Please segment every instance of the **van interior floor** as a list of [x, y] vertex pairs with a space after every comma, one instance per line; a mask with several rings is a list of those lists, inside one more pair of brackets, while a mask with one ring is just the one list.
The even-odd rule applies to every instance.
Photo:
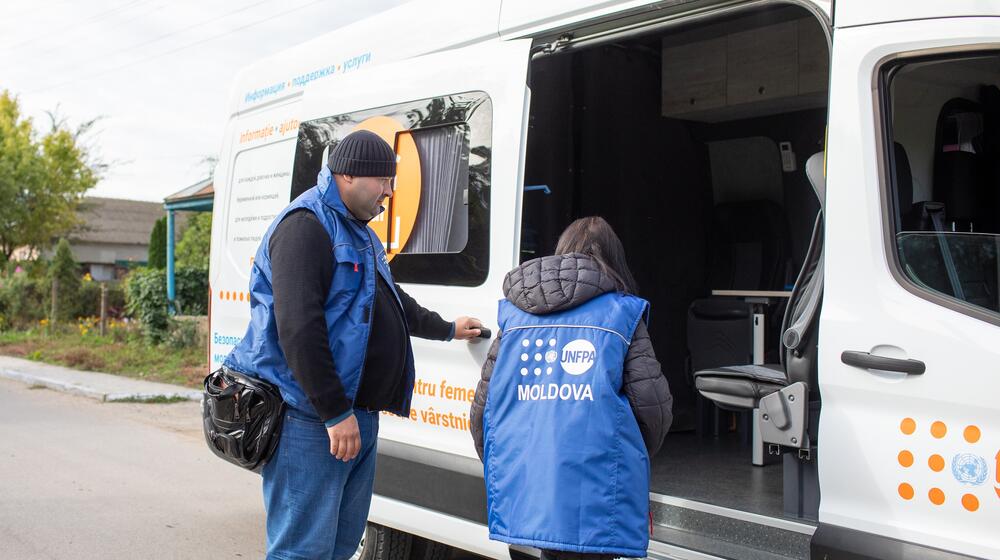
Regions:
[[651, 492], [668, 496], [687, 499], [752, 513], [775, 517], [783, 517], [782, 484], [782, 466], [780, 460], [761, 466], [753, 466], [750, 461], [751, 447], [736, 433], [724, 434], [717, 437], [702, 437], [692, 432], [668, 434], [661, 449], [651, 462]]

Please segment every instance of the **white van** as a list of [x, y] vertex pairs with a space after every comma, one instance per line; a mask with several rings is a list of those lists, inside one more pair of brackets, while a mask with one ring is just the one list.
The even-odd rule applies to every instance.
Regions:
[[[253, 64], [237, 78], [217, 174], [211, 262], [211, 368], [217, 367], [244, 331], [249, 317], [246, 290], [252, 257], [267, 226], [288, 202], [313, 185], [332, 145], [356, 128], [368, 128], [388, 139], [400, 156], [396, 197], [373, 226], [386, 246], [394, 276], [422, 305], [449, 317], [472, 315], [493, 323], [504, 274], [521, 261], [552, 252], [558, 233], [577, 216], [602, 214], [622, 237], [642, 296], [651, 302], [650, 335], [675, 397], [675, 424], [652, 464], [650, 557], [696, 559], [1000, 558], [1000, 2], [984, 0], [549, 0], [414, 1]], [[418, 380], [411, 418], [383, 417], [376, 486], [363, 555], [380, 560], [438, 560], [455, 548], [495, 558], [538, 554], [488, 541], [482, 471], [468, 431], [469, 406], [488, 344], [414, 342]]]

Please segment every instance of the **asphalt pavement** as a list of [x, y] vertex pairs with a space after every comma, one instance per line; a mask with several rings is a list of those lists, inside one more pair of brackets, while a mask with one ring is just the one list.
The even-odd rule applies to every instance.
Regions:
[[[72, 380], [57, 378], [46, 365], [34, 378], [17, 371], [5, 357], [0, 367], [0, 425], [0, 559], [158, 559], [259, 558], [264, 556], [264, 517], [259, 476], [221, 461], [208, 450], [201, 432], [199, 404], [194, 401], [164, 404], [113, 402], [106, 395], [122, 395], [113, 384], [133, 380], [94, 378], [110, 385], [99, 388], [83, 384], [75, 396], [62, 391], [73, 391]], [[129, 390], [139, 396], [153, 396], [182, 390], [173, 386], [129, 385]]]

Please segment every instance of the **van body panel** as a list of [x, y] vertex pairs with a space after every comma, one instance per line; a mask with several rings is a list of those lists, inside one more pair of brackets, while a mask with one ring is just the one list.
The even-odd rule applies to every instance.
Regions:
[[291, 165], [296, 143], [301, 95], [292, 99], [273, 104], [264, 109], [234, 118], [227, 125], [225, 142], [215, 174], [215, 193], [212, 228], [212, 247], [209, 270], [211, 327], [209, 346], [209, 367], [213, 370], [220, 367], [227, 354], [245, 333], [250, 317], [248, 288], [252, 262], [262, 236], [272, 220], [289, 202]]
[[335, 30], [255, 63], [239, 73], [232, 91], [229, 105], [236, 111], [244, 111], [270, 101], [308, 89], [311, 84], [354, 72], [364, 68], [482, 41], [497, 36], [497, 20], [500, 8], [499, 0], [467, 3], [450, 0], [433, 1], [417, 0]]
[[835, 27], [846, 27], [898, 21], [935, 18], [982, 16], [993, 16], [1000, 15], [1000, 4], [992, 0], [879, 0], [875, 1], [853, 0], [837, 0], [835, 6]]
[[[1000, 361], [1000, 328], [913, 294], [895, 279], [885, 240], [882, 193], [885, 173], [877, 81], [881, 65], [893, 59], [923, 53], [1000, 47], [1000, 18], [951, 18], [902, 22], [837, 30], [834, 43], [827, 167], [825, 289], [819, 336], [819, 382], [823, 403], [819, 428], [820, 523], [975, 556], [1000, 557], [1000, 541], [995, 530], [1000, 523], [1000, 481], [995, 480], [996, 458], [1000, 456], [1000, 411], [996, 404], [997, 365]], [[920, 360], [926, 364], [926, 373], [914, 375], [850, 367], [840, 360], [843, 351], [859, 351], [887, 357]], [[960, 454], [973, 454], [988, 465], [989, 476], [978, 484], [964, 483], [952, 469]], [[930, 456], [943, 456], [947, 469], [929, 467]], [[973, 442], [962, 434], [970, 426], [983, 434]], [[962, 508], [967, 495], [973, 496], [979, 509]]]
[[[372, 108], [445, 95], [477, 91], [488, 94], [492, 107], [490, 263], [486, 281], [478, 286], [402, 285], [420, 304], [450, 320], [462, 315], [475, 316], [489, 325], [494, 323], [503, 276], [515, 265], [515, 216], [520, 199], [520, 162], [523, 146], [523, 125], [528, 93], [525, 81], [530, 40], [502, 41], [496, 39], [457, 50], [449, 50], [358, 71], [317, 85], [297, 101], [238, 116], [232, 140], [239, 145], [244, 130], [267, 129], [282, 118], [296, 120], [296, 126], [287, 136], [273, 141], [250, 140], [231, 152], [232, 163], [219, 181], [227, 185], [219, 195], [214, 230], [218, 257], [212, 275], [213, 292], [238, 293], [236, 299], [213, 297], [212, 367], [218, 366], [246, 328], [250, 312], [245, 297], [251, 261], [262, 234], [276, 214], [288, 204], [297, 123]], [[380, 438], [479, 460], [468, 433], [468, 411], [490, 341], [462, 342], [439, 342], [413, 338], [413, 345], [417, 369], [418, 389], [414, 395], [411, 418], [403, 419], [386, 414], [380, 426]]]

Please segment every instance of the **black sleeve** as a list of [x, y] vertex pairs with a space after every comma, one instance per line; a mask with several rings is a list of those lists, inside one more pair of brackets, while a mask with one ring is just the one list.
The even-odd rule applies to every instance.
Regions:
[[481, 378], [477, 385], [470, 411], [470, 430], [477, 453], [482, 461], [484, 453], [484, 441], [483, 424], [485, 408], [488, 395], [488, 389], [493, 370], [497, 357], [500, 341], [499, 337], [492, 342], [481, 372]]
[[666, 379], [656, 358], [645, 323], [641, 320], [636, 328], [626, 356], [623, 373], [623, 388], [638, 423], [650, 457], [654, 456], [659, 450], [672, 422], [672, 396]]
[[400, 297], [408, 326], [411, 334], [421, 338], [436, 340], [449, 340], [453, 334], [453, 323], [443, 320], [440, 315], [421, 306], [410, 296], [406, 293], [396, 284], [396, 290]]
[[333, 276], [332, 246], [329, 235], [311, 210], [299, 210], [288, 215], [275, 229], [268, 247], [272, 270], [272, 286], [278, 342], [293, 375], [324, 422], [347, 413], [352, 408], [335, 369], [329, 342], [324, 307]]

